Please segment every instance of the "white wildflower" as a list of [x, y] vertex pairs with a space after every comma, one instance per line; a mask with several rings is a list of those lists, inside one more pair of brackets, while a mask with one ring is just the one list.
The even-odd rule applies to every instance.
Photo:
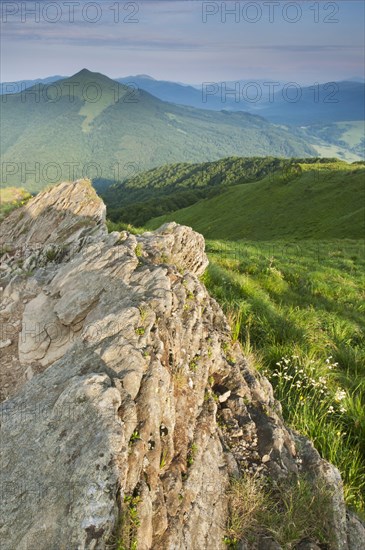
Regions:
[[335, 394], [335, 400], [339, 402], [343, 400], [347, 397], [346, 391], [341, 389], [338, 389]]

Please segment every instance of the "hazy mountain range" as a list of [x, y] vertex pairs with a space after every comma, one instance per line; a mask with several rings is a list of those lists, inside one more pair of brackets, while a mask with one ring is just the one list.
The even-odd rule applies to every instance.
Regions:
[[1, 135], [2, 165], [1, 186], [14, 185], [37, 191], [45, 185], [65, 179], [87, 176], [105, 183], [121, 180], [134, 173], [165, 164], [176, 162], [200, 162], [214, 160], [232, 155], [243, 156], [255, 156], [304, 157], [315, 156], [316, 152], [304, 139], [288, 129], [271, 123], [261, 117], [243, 112], [209, 111], [165, 102], [141, 89], [135, 89], [116, 82], [101, 74], [83, 70], [70, 78], [58, 81], [58, 86], [37, 85], [31, 88], [27, 92], [3, 96], [1, 103], [2, 130]]
[[[270, 120], [280, 123], [295, 125], [305, 125], [317, 123], [329, 123], [345, 121], [357, 121], [365, 119], [365, 81], [355, 77], [349, 81], [342, 81], [330, 83], [317, 83], [310, 86], [301, 86], [295, 82], [289, 83], [267, 79], [204, 83], [194, 86], [169, 81], [157, 80], [148, 75], [135, 75], [113, 79], [136, 90], [141, 89], [164, 101], [209, 110], [218, 110], [243, 111], [259, 114]], [[0, 90], [2, 95], [7, 94], [18, 93], [37, 84], [50, 85], [67, 77], [51, 76], [44, 79], [29, 80], [1, 83]]]
[[8, 82], [4, 82], [0, 83], [0, 95], [12, 94], [21, 92], [22, 91], [38, 84], [49, 85], [59, 80], [67, 78], [66, 76], [55, 75], [44, 78], [40, 78], [32, 80], [27, 80]]

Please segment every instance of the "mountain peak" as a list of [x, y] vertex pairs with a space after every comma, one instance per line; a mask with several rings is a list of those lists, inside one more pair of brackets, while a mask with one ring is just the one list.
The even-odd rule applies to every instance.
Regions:
[[83, 76], [96, 74], [85, 68], [83, 68], [83, 69], [79, 71], [79, 72], [72, 76]]
[[104, 83], [112, 82], [116, 82], [107, 76], [101, 73], [97, 72], [93, 72], [85, 68], [66, 79], [69, 81], [75, 81], [86, 80], [94, 83], [97, 82], [106, 82]]
[[155, 78], [151, 77], [150, 75], [144, 74], [140, 74], [136, 75], [136, 78], [141, 78], [147, 80], [155, 81]]

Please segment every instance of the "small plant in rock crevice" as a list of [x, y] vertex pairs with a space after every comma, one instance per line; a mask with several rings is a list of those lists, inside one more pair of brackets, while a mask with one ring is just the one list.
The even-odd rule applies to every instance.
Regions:
[[125, 495], [124, 500], [124, 504], [121, 517], [121, 526], [120, 539], [116, 550], [137, 550], [138, 546], [137, 537], [137, 532], [140, 522], [138, 511], [138, 506], [141, 501], [141, 496]]
[[168, 450], [166, 449], [165, 448], [162, 452], [160, 460], [160, 469], [162, 469], [166, 466], [167, 462]]
[[143, 254], [143, 247], [141, 243], [138, 243], [135, 249], [135, 255], [138, 257], [136, 258], [141, 258]]
[[138, 430], [134, 430], [130, 438], [129, 445], [133, 445], [133, 443], [141, 439], [140, 434]]
[[199, 356], [195, 356], [189, 363], [189, 368], [192, 372], [196, 372], [198, 368], [199, 362]]
[[198, 451], [198, 447], [196, 443], [192, 443], [188, 451], [187, 459], [187, 463], [189, 467], [193, 465], [196, 456]]

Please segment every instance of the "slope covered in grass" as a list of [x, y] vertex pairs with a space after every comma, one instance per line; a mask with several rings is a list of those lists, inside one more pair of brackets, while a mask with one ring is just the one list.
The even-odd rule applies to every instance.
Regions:
[[[287, 159], [271, 157], [230, 157], [213, 162], [197, 163], [179, 163], [160, 167], [134, 175], [124, 182], [111, 186], [106, 189], [100, 189], [100, 193], [108, 208], [108, 216], [113, 221], [121, 221], [139, 226], [143, 225], [153, 217], [159, 216], [191, 205], [204, 198], [210, 198], [221, 194], [230, 186], [259, 180], [265, 176], [280, 171], [288, 171], [299, 159]], [[94, 181], [94, 185], [98, 188], [98, 184]]]
[[240, 340], [246, 352], [268, 377], [282, 406], [284, 416], [292, 426], [310, 438], [322, 455], [340, 468], [345, 484], [345, 492], [348, 504], [364, 515], [365, 509], [365, 311], [364, 303], [365, 271], [364, 243], [358, 240], [344, 240], [288, 242], [290, 241], [239, 242], [208, 241], [207, 245], [210, 262], [204, 281], [210, 292], [223, 307], [232, 325], [233, 338]]
[[235, 240], [240, 239], [271, 240], [281, 238], [299, 239], [308, 238], [324, 239], [331, 238], [362, 238], [365, 233], [365, 192], [364, 183], [365, 169], [363, 163], [349, 165], [340, 161], [336, 163], [298, 164], [298, 169], [270, 174], [260, 181], [233, 186], [218, 196], [207, 200], [202, 200], [192, 206], [152, 220], [146, 225], [150, 228], [155, 228], [168, 220], [191, 226], [207, 238]]

